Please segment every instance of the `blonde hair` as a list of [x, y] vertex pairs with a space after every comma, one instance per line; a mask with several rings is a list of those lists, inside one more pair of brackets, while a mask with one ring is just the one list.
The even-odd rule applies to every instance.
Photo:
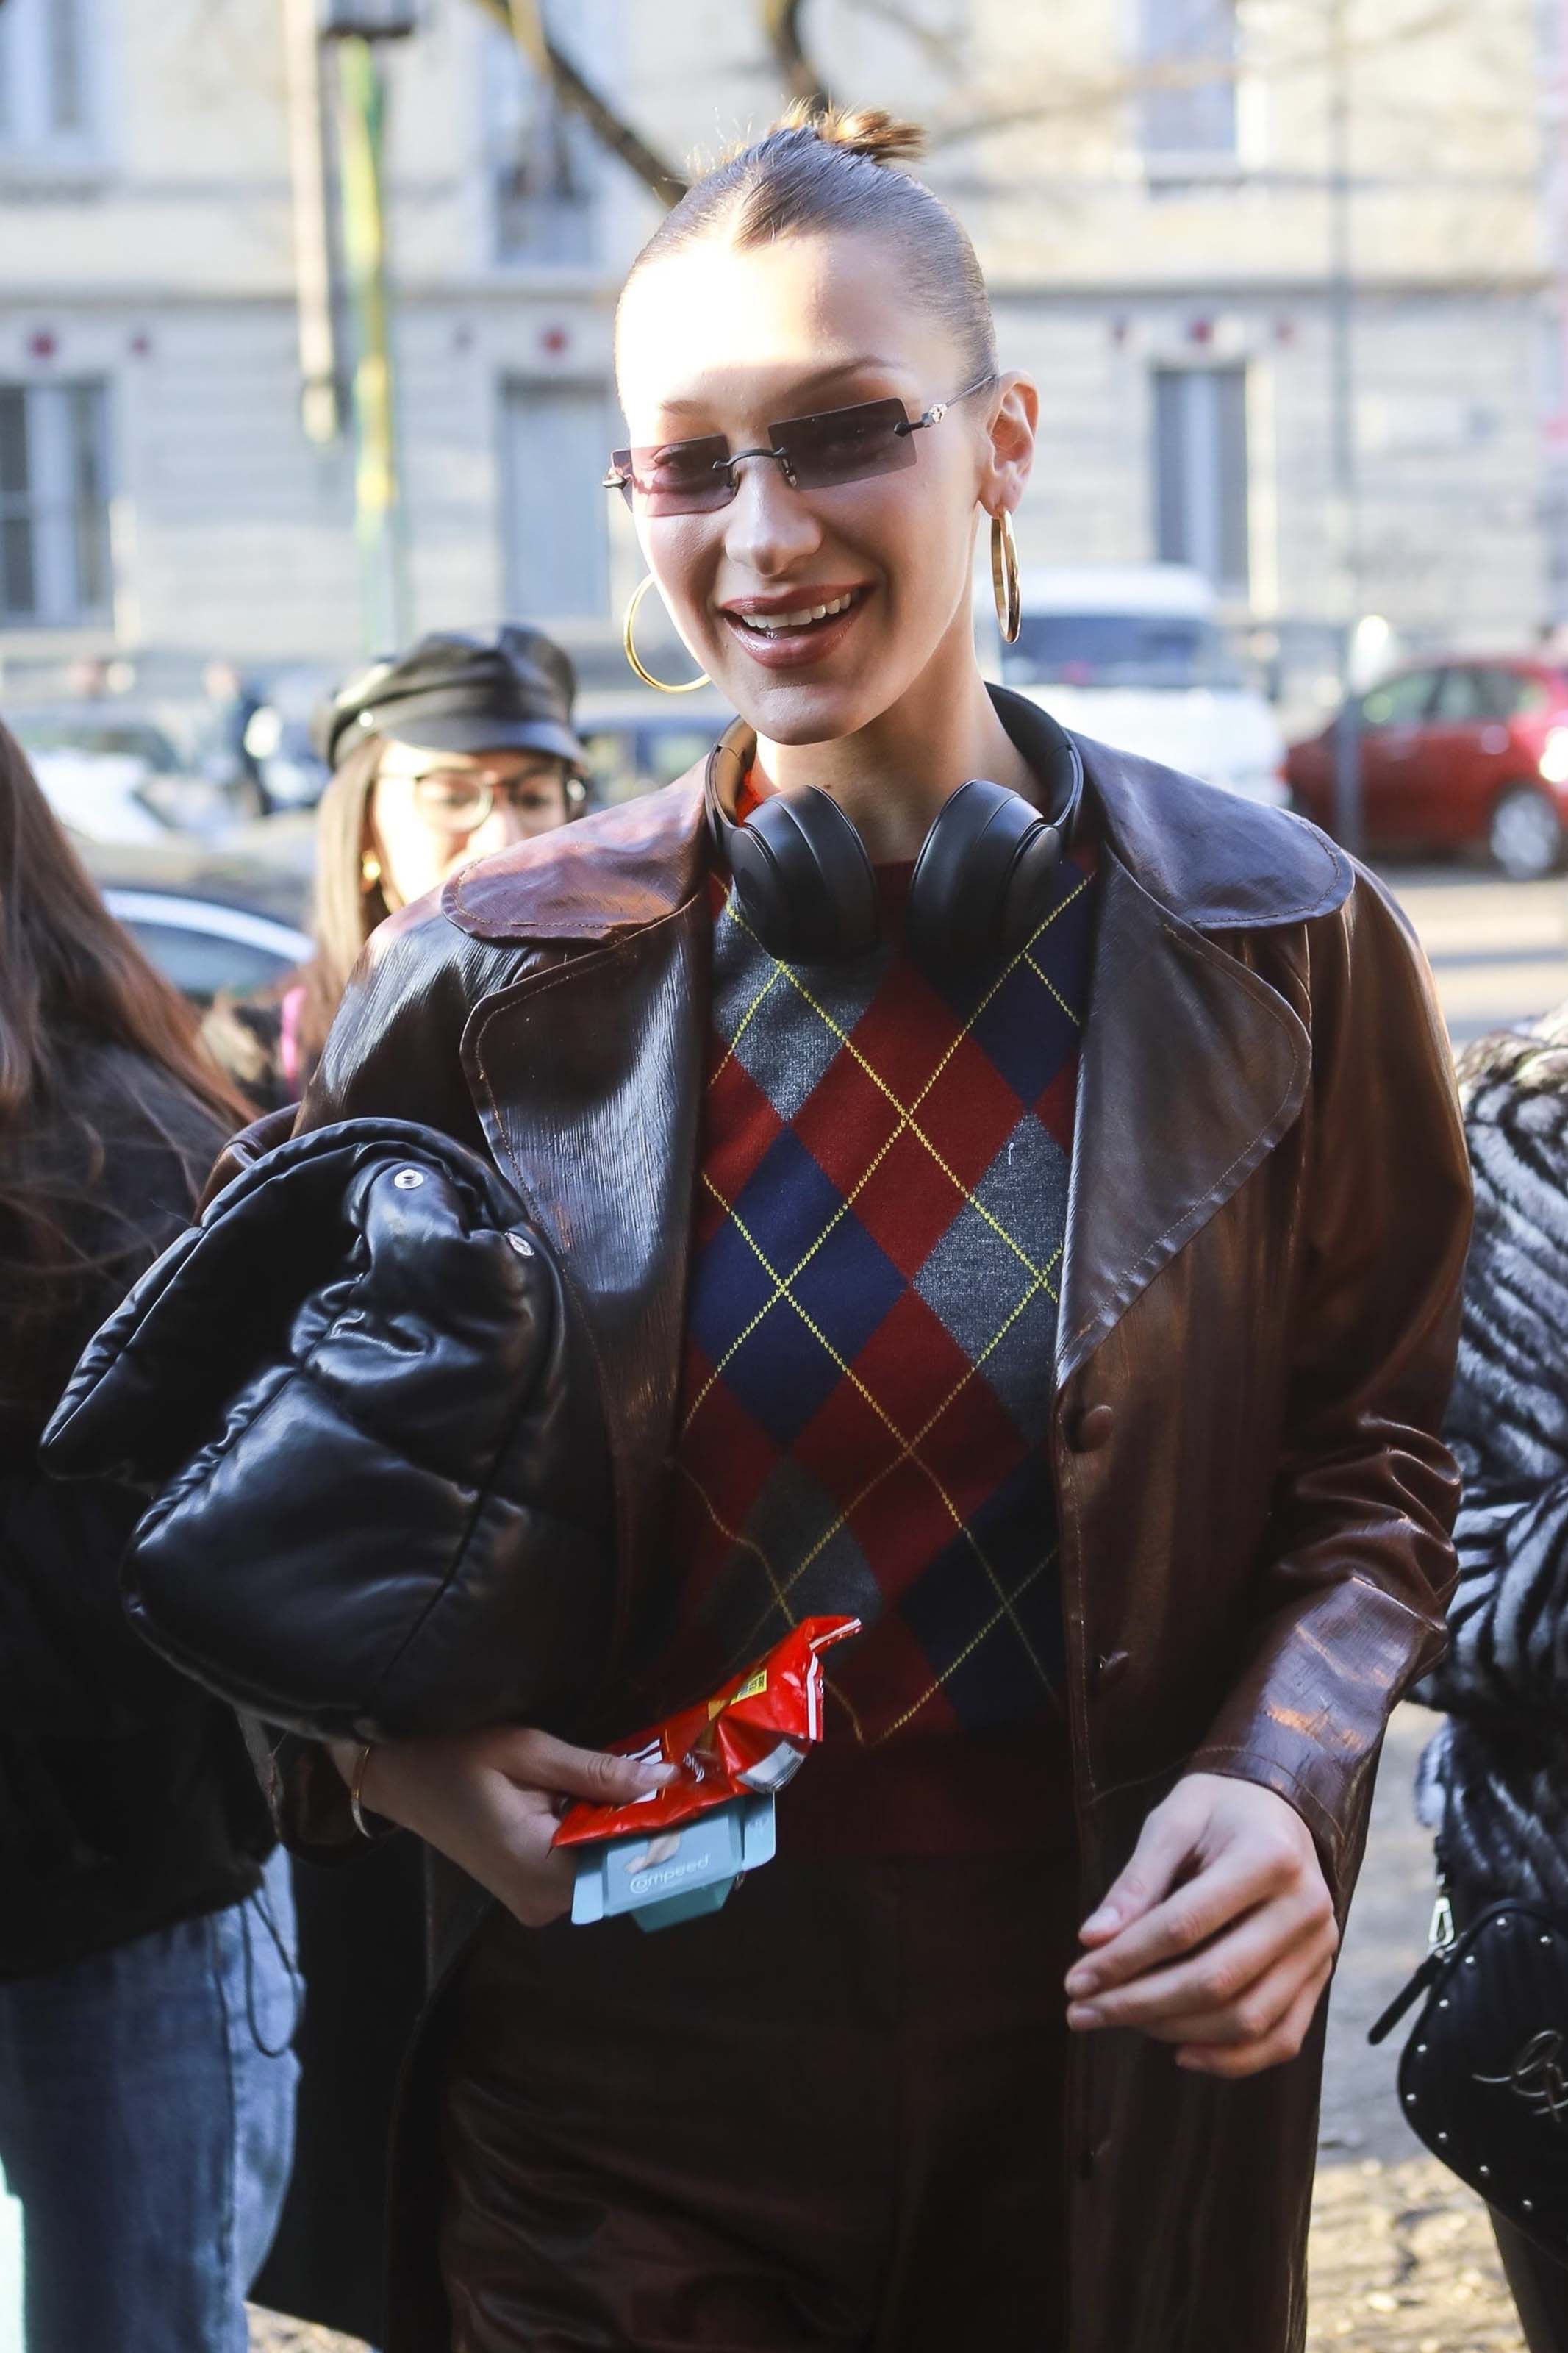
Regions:
[[300, 976], [304, 989], [298, 1032], [301, 1055], [308, 1066], [318, 1059], [359, 955], [371, 934], [390, 911], [379, 881], [366, 885], [363, 865], [369, 840], [369, 808], [386, 738], [377, 733], [355, 744], [336, 768], [322, 795], [317, 814], [315, 894], [311, 926], [316, 952]]

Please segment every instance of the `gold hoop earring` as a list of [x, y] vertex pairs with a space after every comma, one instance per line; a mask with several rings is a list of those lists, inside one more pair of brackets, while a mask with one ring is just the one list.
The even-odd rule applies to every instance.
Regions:
[[624, 617], [623, 644], [626, 659], [637, 677], [647, 684], [663, 693], [679, 694], [693, 691], [711, 682], [704, 672], [692, 681], [673, 685], [656, 677], [648, 671], [637, 652], [634, 635], [636, 617], [644, 596], [654, 585], [654, 577], [650, 572], [638, 584], [628, 601]]
[[1004, 640], [1010, 644], [1017, 640], [1021, 625], [1021, 586], [1018, 556], [1010, 513], [1005, 510], [993, 516], [991, 533], [991, 556], [994, 593], [998, 623]]
[[380, 860], [374, 850], [366, 849], [361, 856], [361, 887], [363, 893], [368, 894], [379, 885], [383, 878], [383, 871]]

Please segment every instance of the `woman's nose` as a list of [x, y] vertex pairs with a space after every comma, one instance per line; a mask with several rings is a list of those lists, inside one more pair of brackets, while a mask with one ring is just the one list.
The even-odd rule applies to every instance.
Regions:
[[807, 499], [789, 485], [780, 462], [763, 455], [740, 465], [736, 497], [727, 510], [723, 541], [725, 555], [732, 565], [763, 578], [785, 573], [817, 548], [823, 534]]

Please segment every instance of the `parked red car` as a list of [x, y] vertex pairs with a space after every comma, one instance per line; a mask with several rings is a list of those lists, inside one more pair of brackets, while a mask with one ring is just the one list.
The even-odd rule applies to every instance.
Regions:
[[[1515, 879], [1534, 879], [1556, 870], [1568, 849], [1568, 675], [1544, 661], [1525, 659], [1446, 659], [1394, 672], [1360, 698], [1362, 786], [1365, 846], [1373, 852], [1486, 848], [1502, 871]], [[1337, 720], [1287, 754], [1285, 774], [1300, 809], [1329, 831], [1333, 831]]]

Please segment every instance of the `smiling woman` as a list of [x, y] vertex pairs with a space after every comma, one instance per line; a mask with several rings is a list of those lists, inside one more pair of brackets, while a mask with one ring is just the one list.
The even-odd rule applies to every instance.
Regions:
[[[497, 1901], [458, 1937], [403, 2123], [391, 2353], [514, 2353], [543, 2344], [772, 2353], [1299, 2353], [1321, 2014], [1387, 1711], [1437, 1645], [1456, 1491], [1437, 1428], [1450, 1374], [1469, 1197], [1446, 1046], [1419, 955], [1379, 888], [1310, 827], [1068, 733], [980, 673], [969, 608], [976, 533], [992, 529], [999, 617], [1015, 618], [1009, 528], [1035, 455], [1036, 389], [1000, 362], [979, 267], [963, 227], [903, 166], [917, 134], [884, 115], [795, 115], [693, 187], [633, 269], [616, 321], [626, 439], [608, 470], [684, 642], [741, 715], [704, 761], [665, 792], [470, 864], [384, 926], [344, 1000], [302, 1117], [419, 1120], [493, 1155], [539, 1222], [586, 1323], [612, 1460], [618, 1627], [570, 1721], [279, 1756], [279, 1818], [319, 1852], [375, 1816], [409, 1827]], [[569, 1862], [552, 1842], [563, 1798], [637, 1798], [642, 1768], [604, 1746], [726, 1685], [806, 1616], [863, 1621], [829, 1663], [824, 1745], [779, 1802], [779, 1858], [722, 1911], [652, 1939], [624, 1918], [574, 1929]]]

